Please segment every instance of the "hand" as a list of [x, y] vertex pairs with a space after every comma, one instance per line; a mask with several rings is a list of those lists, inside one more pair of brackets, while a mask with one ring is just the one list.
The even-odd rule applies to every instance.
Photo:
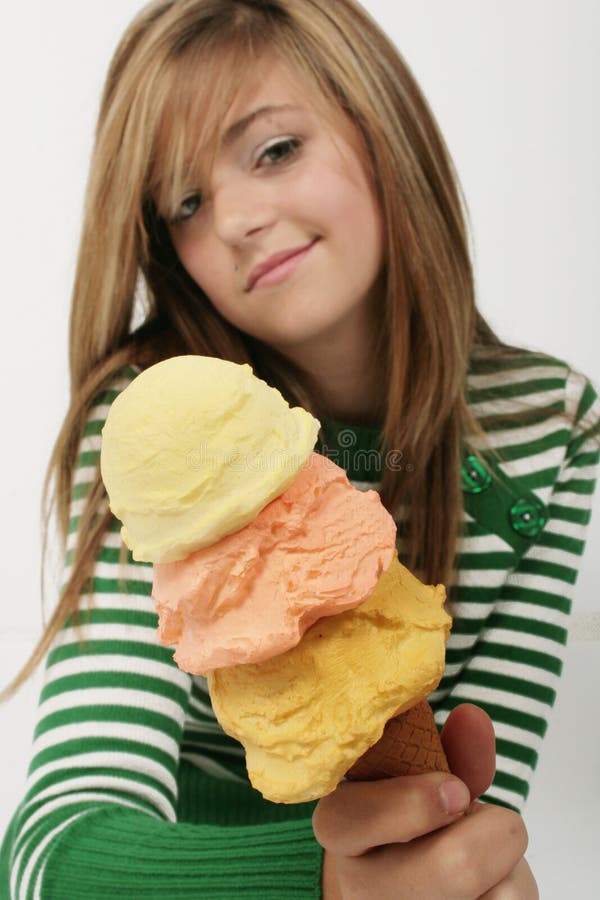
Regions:
[[452, 712], [441, 735], [452, 774], [441, 773], [395, 778], [377, 782], [342, 782], [334, 792], [318, 802], [313, 818], [314, 833], [325, 850], [323, 881], [323, 900], [442, 900], [538, 900], [537, 887], [523, 855], [527, 845], [527, 833], [519, 815], [504, 808], [475, 802], [492, 781], [495, 767], [495, 739], [491, 722], [483, 711], [467, 703]]

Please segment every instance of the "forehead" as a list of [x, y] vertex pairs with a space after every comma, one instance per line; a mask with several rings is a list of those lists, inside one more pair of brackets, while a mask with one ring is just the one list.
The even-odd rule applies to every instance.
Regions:
[[289, 104], [309, 110], [314, 108], [318, 101], [319, 94], [315, 86], [308, 84], [305, 78], [273, 53], [265, 53], [257, 62], [256, 66], [245, 82], [241, 84], [226, 113], [223, 121], [222, 136], [235, 121], [249, 111], [263, 106]]

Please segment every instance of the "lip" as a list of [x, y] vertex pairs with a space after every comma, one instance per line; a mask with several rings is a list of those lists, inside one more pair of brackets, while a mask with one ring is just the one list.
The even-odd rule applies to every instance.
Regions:
[[[277, 283], [287, 277], [292, 272], [319, 239], [315, 238], [307, 244], [295, 248], [291, 248], [272, 255], [252, 269], [246, 284], [245, 291], [250, 292], [258, 282], [264, 279], [265, 284]], [[270, 274], [269, 279], [265, 278]]]

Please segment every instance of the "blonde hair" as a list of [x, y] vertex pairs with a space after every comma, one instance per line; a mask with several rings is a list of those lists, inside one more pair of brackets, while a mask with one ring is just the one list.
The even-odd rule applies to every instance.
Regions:
[[[88, 185], [70, 320], [71, 403], [49, 462], [44, 491], [45, 534], [54, 504], [62, 536], [66, 541], [71, 487], [78, 448], [91, 401], [123, 365], [131, 363], [144, 367], [177, 353], [196, 353], [251, 363], [259, 375], [279, 388], [290, 401], [326, 416], [314, 384], [275, 352], [224, 321], [178, 261], [159, 210], [169, 206], [196, 165], [206, 165], [224, 115], [251, 64], [267, 48], [277, 53], [302, 75], [325, 109], [344, 112], [358, 128], [382, 211], [387, 242], [382, 304], [375, 353], [382, 383], [380, 414], [384, 448], [400, 448], [415, 466], [411, 474], [385, 469], [381, 486], [382, 501], [392, 512], [405, 503], [410, 513], [405, 533], [409, 549], [408, 565], [431, 583], [451, 581], [462, 510], [460, 466], [464, 436], [484, 434], [465, 401], [466, 376], [472, 355], [484, 348], [509, 353], [476, 310], [464, 202], [453, 164], [429, 106], [401, 55], [363, 8], [351, 0], [160, 0], [145, 7], [130, 25], [114, 55], [103, 92]], [[29, 662], [5, 693], [9, 694], [33, 671], [68, 616], [76, 612], [111, 515], [104, 506], [105, 491], [98, 471], [82, 514], [70, 578]], [[143, 324], [132, 330], [135, 303], [141, 304]], [[189, 148], [200, 145], [208, 156], [201, 160]], [[202, 121], [201, 135], [192, 131]]]

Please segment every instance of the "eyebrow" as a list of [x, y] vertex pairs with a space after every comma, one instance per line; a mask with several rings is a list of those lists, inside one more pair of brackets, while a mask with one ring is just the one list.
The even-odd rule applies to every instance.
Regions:
[[222, 139], [222, 146], [227, 148], [239, 138], [255, 120], [273, 113], [277, 112], [298, 110], [300, 107], [288, 104], [282, 104], [280, 105], [266, 105], [252, 111], [240, 119], [228, 128]]

